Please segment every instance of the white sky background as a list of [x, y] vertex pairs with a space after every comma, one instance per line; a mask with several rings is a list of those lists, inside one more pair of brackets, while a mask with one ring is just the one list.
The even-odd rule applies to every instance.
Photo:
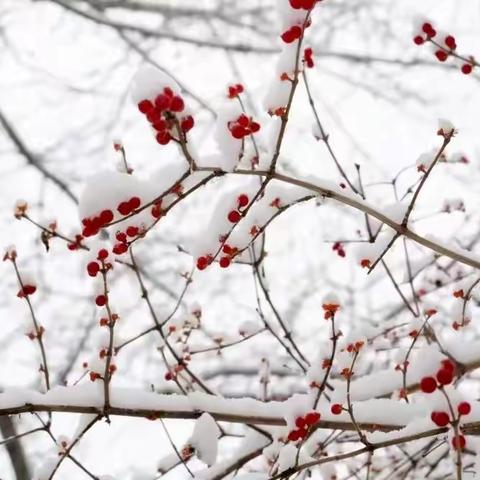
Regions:
[[[449, 118], [460, 131], [449, 151], [463, 150], [472, 161], [468, 166], [439, 166], [422, 195], [418, 216], [440, 209], [445, 197], [462, 197], [472, 218], [478, 220], [478, 130], [480, 123], [479, 80], [440, 66], [401, 67], [382, 64], [354, 64], [321, 53], [353, 53], [406, 60], [435, 60], [428, 47], [416, 47], [411, 40], [413, 19], [421, 13], [456, 36], [460, 52], [479, 54], [480, 4], [475, 0], [357, 1], [358, 15], [346, 14], [332, 20], [334, 8], [349, 1], [327, 0], [317, 8], [310, 38], [315, 38], [315, 69], [309, 73], [315, 99], [337, 155], [351, 174], [355, 163], [361, 163], [364, 184], [390, 179], [401, 169], [414, 163], [420, 153], [440, 144], [436, 131], [438, 118]], [[121, 137], [134, 170], [145, 178], [161, 164], [175, 160], [175, 147], [158, 148], [128, 95], [129, 82], [142, 60], [112, 31], [71, 14], [47, 1], [0, 0], [0, 110], [7, 115], [31, 150], [41, 155], [42, 161], [79, 194], [83, 182], [93, 173], [113, 168], [112, 140]], [[30, 201], [35, 218], [57, 218], [63, 232], [79, 227], [75, 207], [66, 196], [30, 168], [5, 135], [0, 134], [0, 227], [2, 245], [16, 244], [22, 265], [27, 265], [46, 286], [35, 300], [39, 317], [47, 329], [46, 341], [54, 371], [61, 371], [71, 347], [78, 339], [78, 326], [92, 321], [89, 283], [78, 259], [65, 253], [65, 244], [53, 244], [47, 263], [37, 232], [27, 223], [13, 220], [12, 207], [18, 197]], [[353, 238], [361, 217], [346, 208], [307, 206], [295, 209], [275, 224], [268, 244], [271, 288], [281, 311], [295, 310], [299, 338], [313, 357], [317, 344], [309, 341], [324, 289], [353, 287], [351, 317], [379, 319], [382, 312], [399, 301], [379, 274], [365, 280], [365, 272], [333, 255], [325, 239]], [[234, 74], [225, 51], [150, 39], [151, 56], [215, 109], [223, 102], [228, 82], [242, 80], [259, 108], [273, 73], [275, 55], [235, 53], [232, 58], [240, 75]], [[158, 422], [115, 418], [110, 426], [99, 423], [75, 452], [96, 475], [111, 473], [125, 480], [136, 468], [152, 477], [159, 458], [172, 451]], [[10, 264], [0, 266], [0, 386], [38, 387], [36, 347], [22, 336], [23, 326], [29, 320], [24, 304], [15, 298], [16, 288]], [[233, 268], [225, 272], [207, 271], [188, 293], [187, 304], [199, 299], [204, 309], [208, 331], [234, 332], [240, 321], [254, 318], [255, 304], [249, 271]], [[177, 273], [191, 268], [191, 257], [175, 253], [175, 246], [204, 227], [216, 189], [210, 189], [172, 216], [138, 254], [153, 267], [153, 275], [180, 293], [183, 284]], [[299, 88], [281, 162], [294, 172], [340, 181], [325, 148], [311, 137], [313, 122], [303, 89]], [[118, 385], [164, 388], [162, 360], [155, 353], [155, 338], [148, 338], [119, 359]], [[121, 334], [129, 337], [151, 323], [141, 304], [134, 278], [126, 274], [118, 277], [118, 289], [112, 293], [125, 320]], [[436, 216], [418, 225], [419, 231], [448, 239], [465, 222], [462, 214]], [[197, 123], [193, 135], [199, 152], [212, 152], [212, 117], [190, 99]], [[242, 363], [255, 368], [273, 343], [265, 337], [252, 342], [247, 360], [241, 349], [225, 355], [226, 365]], [[264, 39], [216, 23], [223, 41], [279, 46], [274, 34]], [[187, 20], [173, 24], [181, 35], [212, 39], [212, 31], [202, 22]], [[242, 380], [214, 384], [222, 393], [234, 395], [247, 388], [249, 394], [259, 394], [256, 379]], [[33, 466], [51, 447], [43, 433], [24, 441]], [[369, 200], [382, 206], [394, 202], [390, 187], [369, 188]], [[166, 423], [178, 445], [188, 438], [192, 424], [178, 421]], [[67, 434], [75, 429], [75, 416], [57, 415], [54, 432]], [[82, 473], [66, 460], [57, 478], [83, 479]], [[157, 28], [157, 18], [150, 15], [121, 17], [117, 18]], [[81, 362], [94, 351], [96, 326], [70, 381], [78, 377]], [[0, 479], [9, 480], [13, 474], [0, 446]], [[214, 354], [201, 358], [201, 372], [219, 367], [220, 361]], [[304, 381], [283, 381], [278, 390], [285, 393], [304, 388]], [[173, 302], [157, 291], [155, 302], [167, 313]], [[414, 168], [405, 175], [401, 189], [418, 177]], [[18, 423], [20, 431], [34, 423], [26, 414]], [[273, 32], [274, 23], [266, 23], [265, 29]], [[192, 2], [197, 7], [215, 2]], [[299, 309], [291, 302], [304, 300]], [[173, 475], [186, 476], [181, 468]], [[248, 5], [264, 5], [252, 0]], [[168, 2], [176, 6], [187, 2]]]

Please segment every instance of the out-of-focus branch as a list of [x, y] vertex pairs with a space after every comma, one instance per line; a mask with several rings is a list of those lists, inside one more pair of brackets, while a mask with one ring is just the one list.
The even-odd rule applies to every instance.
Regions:
[[104, 25], [122, 31], [127, 31], [136, 32], [144, 35], [150, 37], [168, 39], [174, 41], [190, 44], [203, 47], [248, 53], [252, 52], [265, 54], [276, 53], [278, 49], [271, 47], [263, 47], [255, 46], [239, 43], [226, 43], [194, 38], [189, 37], [170, 32], [127, 23], [110, 19], [92, 10], [83, 10], [76, 7], [64, 0], [47, 0], [62, 7], [71, 12], [100, 25]]
[[0, 419], [0, 430], [2, 437], [6, 440], [11, 438], [12, 440], [8, 442], [4, 445], [10, 458], [11, 463], [17, 480], [23, 480], [31, 478], [29, 466], [26, 458], [25, 453], [19, 438], [14, 438], [18, 436], [15, 426], [11, 417], [7, 416], [2, 416]]
[[7, 135], [17, 148], [20, 154], [24, 157], [28, 164], [37, 169], [43, 176], [51, 181], [59, 188], [76, 204], [78, 204], [78, 199], [67, 184], [52, 172], [45, 166], [40, 158], [29, 149], [8, 118], [0, 108], [0, 122]]

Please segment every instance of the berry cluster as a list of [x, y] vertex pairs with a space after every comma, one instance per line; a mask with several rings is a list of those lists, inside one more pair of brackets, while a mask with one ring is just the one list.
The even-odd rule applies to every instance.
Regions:
[[121, 202], [118, 206], [117, 209], [120, 214], [124, 216], [128, 216], [129, 215], [141, 206], [141, 201], [139, 197], [135, 196], [129, 199], [129, 200]]
[[98, 273], [102, 270], [102, 267], [107, 268], [109, 264], [106, 261], [108, 257], [109, 253], [106, 249], [103, 248], [98, 251], [97, 256], [97, 261], [92, 261], [87, 264], [87, 271], [88, 275], [92, 277], [96, 277]]
[[308, 68], [312, 68], [314, 67], [313, 54], [313, 49], [309, 47], [307, 48], [305, 48], [304, 53], [303, 59], [304, 63], [307, 67]]
[[301, 38], [303, 31], [301, 27], [297, 25], [293, 25], [295, 26], [292, 26], [287, 30], [281, 34], [281, 38], [285, 43], [289, 44]]
[[[233, 224], [238, 223], [242, 217], [242, 212], [245, 207], [247, 207], [250, 201], [248, 195], [242, 192], [237, 198], [237, 208], [228, 212], [227, 219]], [[229, 267], [232, 260], [238, 252], [238, 248], [230, 246], [226, 243], [226, 236], [221, 236], [219, 239], [220, 243], [223, 244], [221, 250], [224, 255], [220, 257], [219, 262], [220, 267], [225, 268]], [[214, 260], [214, 256], [210, 254], [206, 254], [197, 258], [196, 266], [200, 270], [206, 269]]]
[[[450, 418], [448, 413], [444, 411], [433, 411], [431, 414], [431, 419], [437, 426], [442, 427], [447, 426], [450, 422]], [[463, 416], [468, 415], [471, 411], [471, 406], [469, 402], [463, 401], [457, 405], [457, 411], [459, 416]]]
[[100, 230], [102, 228], [106, 226], [113, 221], [114, 217], [113, 213], [110, 209], [106, 209], [102, 211], [98, 215], [91, 218], [86, 218], [82, 219], [83, 228], [82, 233], [83, 237], [88, 237], [96, 235]]
[[298, 9], [311, 10], [319, 0], [289, 0], [290, 6], [294, 9]]
[[311, 427], [312, 427], [318, 423], [321, 417], [320, 413], [313, 411], [303, 416], [297, 417], [295, 421], [296, 429], [289, 432], [288, 436], [288, 440], [294, 442], [306, 438]]
[[441, 40], [433, 40], [437, 36], [437, 32], [430, 22], [424, 22], [419, 33], [414, 36], [413, 40], [415, 44], [420, 46], [427, 42], [431, 43], [435, 48], [435, 55], [439, 62], [445, 62], [451, 55], [463, 61], [461, 68], [462, 73], [467, 75], [471, 73], [476, 63], [473, 57], [464, 58], [454, 52], [457, 48], [456, 40], [454, 36], [449, 34], [443, 35]]
[[335, 242], [332, 247], [332, 250], [337, 252], [338, 256], [343, 257], [347, 256], [346, 255], [346, 253], [344, 249], [343, 244], [339, 242]]
[[213, 261], [213, 256], [209, 254], [208, 255], [200, 256], [197, 260], [196, 265], [198, 269], [199, 270], [203, 270], [207, 268]]
[[241, 218], [241, 210], [247, 206], [249, 202], [249, 197], [245, 194], [241, 194], [237, 199], [237, 209], [235, 210], [230, 211], [227, 216], [228, 220], [232, 223], [235, 224], [239, 222]]
[[228, 97], [229, 99], [233, 99], [237, 97], [242, 93], [244, 92], [244, 86], [241, 84], [236, 84], [228, 87]]
[[448, 384], [452, 383], [453, 379], [455, 375], [455, 366], [453, 362], [448, 359], [442, 360], [440, 369], [436, 373], [435, 377], [431, 376], [427, 376], [422, 378], [420, 383], [420, 387], [423, 393], [433, 393], [436, 389]]
[[115, 237], [118, 243], [115, 244], [112, 250], [114, 254], [120, 255], [126, 253], [128, 250], [129, 243], [128, 242], [128, 238], [134, 238], [144, 234], [144, 230], [142, 230], [136, 226], [128, 226], [124, 232], [120, 231], [116, 233]]
[[[89, 237], [98, 234], [99, 230], [109, 225], [114, 219], [114, 215], [111, 209], [105, 209], [95, 216], [90, 218], [86, 218], [82, 219], [83, 229], [81, 234], [85, 237]], [[120, 202], [116, 210], [123, 216], [127, 216], [131, 214], [140, 207], [141, 201], [139, 197], [133, 196], [128, 200]]]
[[232, 137], [236, 139], [242, 139], [246, 136], [256, 133], [260, 130], [260, 123], [255, 122], [244, 114], [241, 114], [236, 120], [228, 123], [228, 128], [231, 133]]
[[184, 111], [185, 107], [184, 100], [180, 95], [176, 95], [171, 88], [165, 87], [162, 93], [158, 94], [153, 101], [148, 99], [144, 99], [138, 103], [138, 108], [146, 117], [156, 132], [156, 139], [159, 144], [164, 145], [168, 144], [174, 138], [173, 133], [175, 128], [179, 127], [184, 134], [191, 130], [194, 125], [194, 118], [190, 115], [185, 115], [178, 118], [178, 114]]

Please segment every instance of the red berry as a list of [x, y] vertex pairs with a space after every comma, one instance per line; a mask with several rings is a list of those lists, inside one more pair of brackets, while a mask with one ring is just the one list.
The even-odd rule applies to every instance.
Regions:
[[130, 214], [131, 210], [130, 206], [128, 202], [121, 202], [118, 206], [117, 210], [121, 215], [125, 216], [129, 214]]
[[238, 207], [245, 207], [248, 205], [249, 201], [249, 197], [245, 194], [240, 194], [237, 200]]
[[291, 431], [288, 435], [288, 440], [293, 441], [293, 442], [299, 440], [301, 435], [301, 434], [300, 430], [293, 430], [295, 431]]
[[138, 103], [138, 107], [141, 113], [145, 114], [152, 110], [154, 107], [151, 101], [147, 100], [142, 100], [142, 101]]
[[169, 132], [165, 131], [161, 132], [159, 132], [156, 136], [156, 138], [157, 142], [161, 145], [167, 145], [170, 141], [172, 137], [171, 136]]
[[188, 116], [184, 118], [183, 118], [180, 125], [183, 132], [185, 132], [185, 133], [189, 131], [193, 128], [194, 124], [194, 120], [192, 116]]
[[221, 268], [225, 268], [229, 267], [231, 263], [231, 259], [229, 257], [223, 256], [225, 257], [221, 257], [219, 261], [219, 264]]
[[260, 124], [256, 122], [252, 122], [250, 125], [250, 129], [252, 133], [255, 133], [259, 131], [261, 127], [260, 128]]
[[101, 228], [103, 227], [103, 223], [100, 217], [94, 217], [92, 220], [92, 225], [93, 229], [97, 231]]
[[156, 97], [155, 102], [156, 107], [161, 110], [167, 110], [170, 108], [171, 98], [169, 95], [163, 94], [161, 94]]
[[160, 121], [161, 119], [161, 111], [157, 108], [155, 108], [148, 112], [146, 115], [147, 120], [152, 124], [154, 124]]
[[305, 418], [301, 417], [297, 417], [295, 421], [295, 424], [298, 429], [302, 429], [306, 426], [306, 422]]
[[431, 419], [437, 426], [442, 427], [448, 425], [450, 419], [449, 418], [448, 414], [445, 412], [437, 412], [433, 411], [431, 415]]
[[207, 257], [203, 256], [202, 256], [197, 259], [197, 267], [199, 270], [203, 270], [207, 267], [209, 263]]
[[113, 221], [114, 216], [112, 211], [108, 209], [109, 210], [103, 210], [100, 214], [100, 219], [102, 223], [103, 226]]
[[164, 94], [171, 98], [172, 96], [173, 98], [174, 94], [173, 90], [169, 87], [165, 87], [164, 90]]
[[237, 122], [239, 125], [245, 128], [249, 126], [250, 121], [246, 115], [244, 114], [243, 114], [238, 117]]
[[455, 450], [462, 449], [465, 447], [466, 443], [465, 437], [462, 435], [457, 436], [459, 437], [456, 436], [452, 438], [452, 445]]
[[447, 37], [446, 35], [444, 42], [446, 46], [452, 50], [456, 49], [456, 43], [455, 39], [452, 35], [448, 35]]
[[437, 32], [436, 31], [432, 26], [430, 23], [427, 22], [423, 24], [422, 29], [424, 33], [425, 33], [431, 38], [435, 36]]
[[457, 407], [458, 413], [461, 415], [467, 415], [470, 413], [471, 409], [471, 407], [469, 403], [464, 401], [465, 402], [461, 402]]
[[441, 361], [442, 367], [442, 369], [448, 370], [449, 371], [454, 372], [455, 368], [455, 366], [453, 362], [449, 359], [445, 359]]
[[232, 223], [237, 223], [240, 221], [241, 217], [240, 213], [238, 211], [234, 210], [232, 210], [228, 215], [228, 220]]
[[302, 29], [298, 26], [297, 25], [293, 26], [288, 30], [284, 32], [281, 36], [282, 40], [286, 43], [291, 43], [300, 38], [302, 33]]
[[82, 235], [85, 237], [89, 237], [93, 235], [94, 235], [93, 230], [90, 225], [89, 227], [84, 227], [82, 231]]
[[174, 96], [171, 101], [170, 110], [174, 112], [180, 112], [184, 110], [184, 103], [183, 99], [179, 96]]
[[448, 56], [447, 52], [446, 52], [443, 50], [437, 50], [435, 53], [435, 55], [440, 62], [443, 62], [447, 60]]
[[293, 42], [295, 39], [291, 30], [288, 30], [283, 33], [282, 32], [281, 38], [284, 42], [288, 44]]
[[303, 439], [307, 436], [308, 432], [306, 428], [302, 428], [304, 429], [299, 429], [298, 432], [300, 433], [298, 433], [300, 438]]
[[116, 234], [116, 238], [119, 242], [124, 243], [128, 242], [127, 241], [127, 237], [125, 233], [121, 232], [117, 232]]
[[158, 203], [153, 206], [151, 210], [151, 213], [154, 218], [160, 218], [162, 215], [161, 203]]
[[337, 415], [341, 414], [343, 409], [341, 404], [333, 404], [331, 407], [331, 413], [335, 415]]
[[317, 0], [303, 0], [303, 9], [308, 10], [310, 10], [315, 4]]
[[108, 250], [104, 249], [100, 249], [98, 252], [97, 257], [100, 260], [105, 260], [108, 256]]
[[112, 250], [114, 254], [120, 255], [126, 253], [126, 252], [128, 249], [128, 245], [125, 243], [119, 243], [115, 245]]
[[107, 301], [107, 297], [105, 295], [101, 294], [97, 296], [95, 300], [96, 305], [100, 307], [105, 305]]
[[300, 26], [296, 25], [292, 27], [291, 26], [290, 32], [291, 30], [293, 37], [294, 35], [294, 39], [296, 39], [300, 38], [302, 34], [302, 30]]
[[241, 139], [248, 134], [247, 130], [240, 125], [234, 125], [231, 130], [231, 133], [233, 137], [237, 139]]
[[424, 38], [420, 35], [416, 35], [413, 40], [416, 45], [421, 45], [425, 42]]
[[28, 296], [34, 294], [36, 290], [36, 286], [27, 284], [25, 284], [21, 290], [17, 293], [17, 295], [19, 298], [23, 298]]
[[236, 84], [235, 86], [237, 94], [240, 94], [244, 92], [244, 86], [241, 84]]
[[450, 384], [453, 380], [453, 372], [449, 370], [442, 368], [436, 373], [436, 378], [439, 384], [444, 385]]
[[100, 265], [96, 262], [94, 261], [90, 262], [89, 262], [87, 266], [87, 271], [89, 275], [89, 276], [94, 277], [97, 275], [100, 269]]
[[318, 423], [320, 419], [321, 415], [317, 412], [310, 412], [305, 416], [305, 420], [308, 425], [312, 426]]
[[171, 381], [173, 378], [173, 374], [170, 372], [166, 372], [164, 377], [165, 377], [166, 382], [167, 381]]
[[462, 65], [461, 70], [463, 74], [469, 74], [471, 73], [473, 68], [472, 65], [467, 63]]
[[160, 119], [153, 124], [153, 128], [157, 131], [161, 132], [165, 131], [167, 127], [167, 123], [165, 120], [161, 119]]
[[420, 383], [420, 387], [423, 393], [432, 393], [436, 390], [437, 386], [437, 383], [434, 377], [423, 377]]
[[135, 226], [131, 226], [127, 228], [126, 233], [128, 237], [134, 237], [138, 234], [139, 230], [139, 228]]
[[140, 198], [135, 196], [130, 199], [128, 203], [131, 211], [135, 210], [139, 208], [141, 204], [141, 202]]
[[302, 8], [303, 2], [303, 0], [289, 0], [291, 7], [295, 9], [299, 9]]

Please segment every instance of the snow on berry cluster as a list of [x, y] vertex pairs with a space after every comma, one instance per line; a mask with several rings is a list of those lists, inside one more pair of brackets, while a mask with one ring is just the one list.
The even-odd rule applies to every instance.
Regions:
[[446, 359], [441, 361], [441, 366], [436, 372], [435, 376], [426, 376], [422, 378], [420, 382], [420, 386], [421, 390], [425, 393], [433, 393], [436, 389], [441, 387], [452, 383], [455, 375], [455, 366], [451, 360]]
[[234, 259], [242, 261], [249, 261], [249, 253], [247, 247], [255, 242], [265, 225], [283, 208], [311, 193], [301, 187], [286, 187], [280, 184], [273, 182], [267, 186], [261, 198], [256, 198], [258, 183], [252, 180], [240, 181], [237, 187], [218, 196], [218, 202], [209, 222], [196, 233], [191, 239], [189, 249], [197, 260], [197, 266], [198, 270], [204, 270], [217, 260], [222, 268], [228, 267]]
[[466, 440], [463, 434], [459, 433], [456, 429], [462, 417], [468, 416], [471, 411], [471, 407], [470, 403], [460, 398], [458, 392], [451, 390], [447, 391], [445, 387], [453, 382], [456, 374], [456, 365], [449, 359], [445, 359], [441, 361], [440, 368], [436, 371], [435, 375], [423, 377], [420, 382], [420, 387], [421, 391], [427, 394], [433, 394], [438, 390], [444, 394], [444, 398], [439, 397], [433, 403], [435, 407], [430, 416], [432, 422], [439, 427], [445, 427], [450, 426], [454, 431], [451, 440], [452, 446], [454, 450], [460, 450], [466, 447]]
[[[232, 245], [228, 239], [228, 230], [224, 233], [218, 233], [218, 245], [209, 253], [204, 253], [197, 258], [196, 265], [199, 270], [204, 270], [214, 261], [216, 256], [219, 256], [218, 264], [223, 268], [230, 266], [231, 262], [239, 252], [238, 248]], [[236, 202], [226, 215], [226, 219], [231, 226], [235, 225], [241, 220], [243, 211], [249, 204], [249, 197], [247, 193], [240, 193], [237, 197]], [[225, 225], [225, 220], [222, 224]]]
[[[282, 41], [282, 49], [278, 59], [273, 80], [272, 81], [267, 95], [264, 100], [264, 106], [271, 116], [281, 116], [285, 113], [291, 90], [292, 82], [304, 66], [312, 69], [314, 65], [313, 58], [313, 49], [309, 47], [299, 52], [305, 31], [311, 24], [311, 20], [310, 15], [317, 2], [312, 0], [290, 0], [292, 1], [279, 0], [278, 7], [280, 33], [280, 37]], [[297, 59], [298, 53], [303, 60], [297, 67]]]
[[312, 427], [313, 427], [319, 422], [321, 417], [320, 412], [312, 411], [302, 416], [298, 416], [295, 420], [296, 429], [289, 432], [288, 436], [288, 440], [294, 442], [305, 439], [309, 433]]
[[[217, 161], [213, 161], [213, 164], [217, 165], [225, 171], [234, 171], [244, 156], [251, 160], [255, 157], [253, 141], [254, 141], [253, 135], [257, 134], [261, 127], [259, 122], [255, 121], [243, 111], [242, 106], [239, 102], [230, 102], [219, 110], [216, 122], [215, 133], [215, 139], [220, 152], [220, 156]], [[212, 158], [209, 163], [212, 164]]]
[[180, 88], [172, 78], [164, 74], [159, 70], [151, 66], [144, 66], [137, 74], [133, 80], [132, 93], [133, 99], [137, 103], [139, 111], [143, 113], [155, 132], [155, 137], [158, 143], [162, 145], [166, 145], [171, 141], [182, 142], [186, 133], [190, 131], [194, 125], [194, 120], [192, 115], [186, 110], [184, 100], [180, 93]]
[[413, 40], [416, 45], [420, 46], [426, 43], [431, 44], [435, 56], [439, 62], [446, 62], [449, 58], [453, 58], [460, 62], [460, 68], [463, 74], [469, 75], [477, 64], [475, 58], [472, 56], [465, 57], [457, 53], [457, 45], [455, 37], [448, 33], [439, 32], [433, 25], [431, 21], [419, 20], [416, 25], [414, 32]]
[[260, 124], [254, 121], [246, 115], [242, 113], [235, 120], [228, 122], [227, 126], [230, 131], [233, 138], [240, 140], [249, 135], [256, 133], [260, 130]]

